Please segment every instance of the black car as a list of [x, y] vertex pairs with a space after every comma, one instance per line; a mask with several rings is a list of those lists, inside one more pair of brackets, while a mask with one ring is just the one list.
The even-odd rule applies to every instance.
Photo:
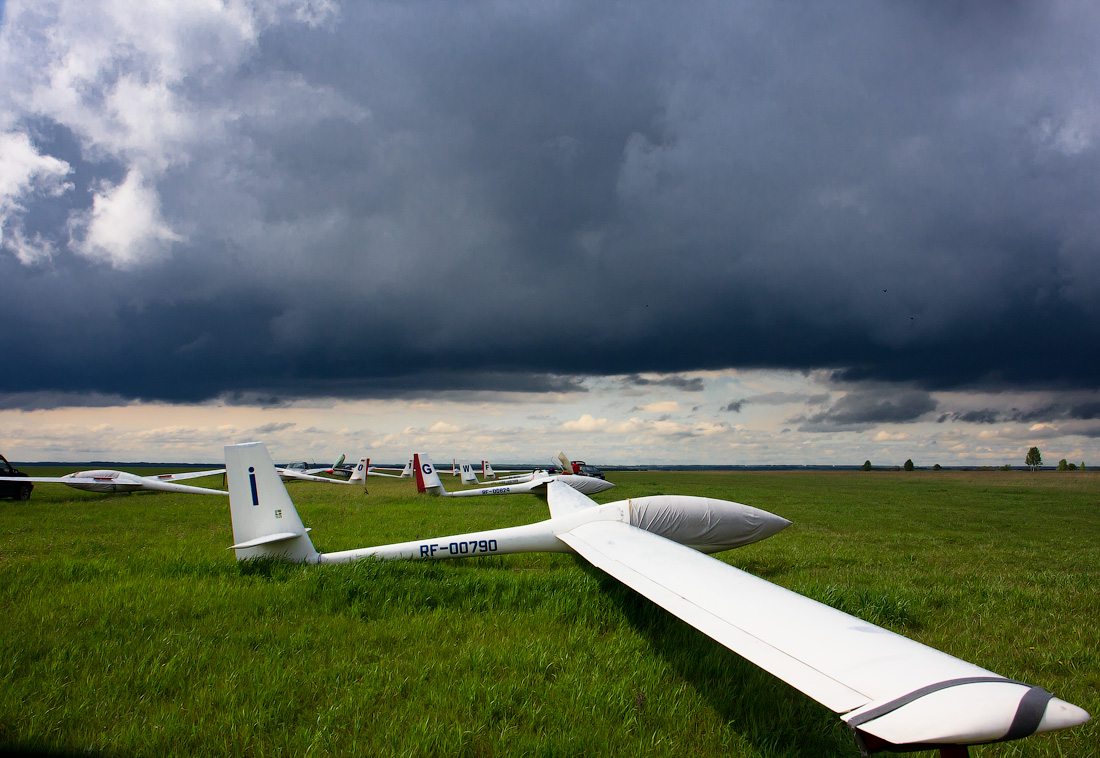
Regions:
[[604, 474], [601, 470], [594, 466], [589, 465], [583, 462], [574, 462], [574, 473], [584, 476], [605, 480], [606, 478]]
[[[33, 489], [33, 483], [29, 482], [22, 482], [0, 481], [0, 497], [9, 497], [21, 500], [28, 500]], [[13, 468], [4, 457], [0, 454], [0, 477], [27, 477], [28, 475]]]

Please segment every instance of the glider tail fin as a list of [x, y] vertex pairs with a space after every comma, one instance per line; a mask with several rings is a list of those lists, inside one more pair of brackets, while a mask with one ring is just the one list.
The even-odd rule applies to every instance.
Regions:
[[413, 462], [411, 458], [402, 471], [400, 475], [401, 478], [414, 478], [413, 469]]
[[571, 461], [565, 454], [563, 451], [559, 451], [556, 457], [551, 459], [553, 466], [561, 467], [563, 474], [570, 474], [574, 473]]
[[417, 483], [418, 492], [433, 495], [448, 495], [442, 484], [437, 471], [426, 454], [422, 453], [414, 454], [413, 465]]
[[263, 442], [225, 446], [225, 453], [234, 541], [233, 548], [239, 560], [258, 558], [275, 558], [298, 562], [316, 562], [319, 556], [312, 543]]
[[369, 459], [363, 458], [359, 462], [353, 471], [351, 477], [348, 479], [349, 483], [361, 484], [366, 484], [366, 479], [369, 468]]
[[489, 462], [487, 461], [482, 461], [483, 471], [483, 477], [487, 480], [492, 480], [496, 478], [496, 475]]
[[461, 484], [479, 484], [478, 480], [470, 463], [464, 461], [460, 465]]

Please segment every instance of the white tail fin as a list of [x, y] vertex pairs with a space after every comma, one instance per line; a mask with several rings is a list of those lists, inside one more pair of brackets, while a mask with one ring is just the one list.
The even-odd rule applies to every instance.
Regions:
[[488, 461], [482, 461], [483, 474], [483, 478], [487, 480], [492, 480], [496, 478], [496, 475]]
[[479, 482], [470, 463], [466, 462], [460, 463], [461, 484], [478, 484]]
[[563, 451], [559, 451], [556, 457], [551, 459], [552, 463], [556, 466], [560, 466], [564, 474], [573, 474], [573, 468], [570, 460]]
[[349, 479], [349, 483], [357, 483], [366, 484], [367, 473], [369, 469], [369, 459], [362, 458], [356, 466]]
[[237, 560], [266, 557], [303, 562], [316, 562], [318, 555], [275, 468], [265, 445], [261, 442], [225, 446], [225, 453], [234, 540]]
[[433, 495], [447, 495], [435, 468], [426, 454], [419, 453], [414, 455], [413, 463], [418, 492]]
[[413, 461], [414, 460], [410, 459], [402, 471], [400, 475], [401, 478], [413, 478], [414, 476], [413, 465]]

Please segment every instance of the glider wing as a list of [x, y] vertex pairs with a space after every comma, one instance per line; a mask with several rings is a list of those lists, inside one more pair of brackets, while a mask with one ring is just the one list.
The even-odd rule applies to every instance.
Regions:
[[176, 481], [211, 476], [225, 473], [226, 469], [221, 467], [221, 469], [191, 472], [185, 472], [148, 476], [142, 478], [160, 481]]
[[0, 477], [0, 481], [17, 482], [57, 483], [64, 483], [71, 481], [66, 477], [41, 477], [27, 476], [25, 477]]
[[144, 489], [150, 490], [170, 492], [190, 494], [213, 494], [225, 496], [229, 494], [227, 491], [181, 484], [177, 484], [170, 481], [162, 481], [155, 477], [135, 477]]
[[866, 745], [911, 745], [974, 744], [1010, 739], [1088, 721], [1088, 713], [1037, 688], [1013, 681], [758, 578], [694, 550], [622, 522], [591, 521], [557, 536], [585, 559], [748, 660], [780, 678], [843, 717]]

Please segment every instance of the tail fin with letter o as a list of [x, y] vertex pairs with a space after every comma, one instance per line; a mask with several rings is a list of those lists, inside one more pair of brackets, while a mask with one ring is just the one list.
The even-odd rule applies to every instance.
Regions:
[[224, 446], [234, 540], [233, 548], [239, 560], [268, 557], [301, 562], [317, 562], [318, 555], [280, 478], [265, 445], [261, 442]]
[[348, 481], [351, 484], [361, 484], [366, 485], [367, 472], [369, 471], [369, 459], [363, 458], [359, 462], [354, 469]]

